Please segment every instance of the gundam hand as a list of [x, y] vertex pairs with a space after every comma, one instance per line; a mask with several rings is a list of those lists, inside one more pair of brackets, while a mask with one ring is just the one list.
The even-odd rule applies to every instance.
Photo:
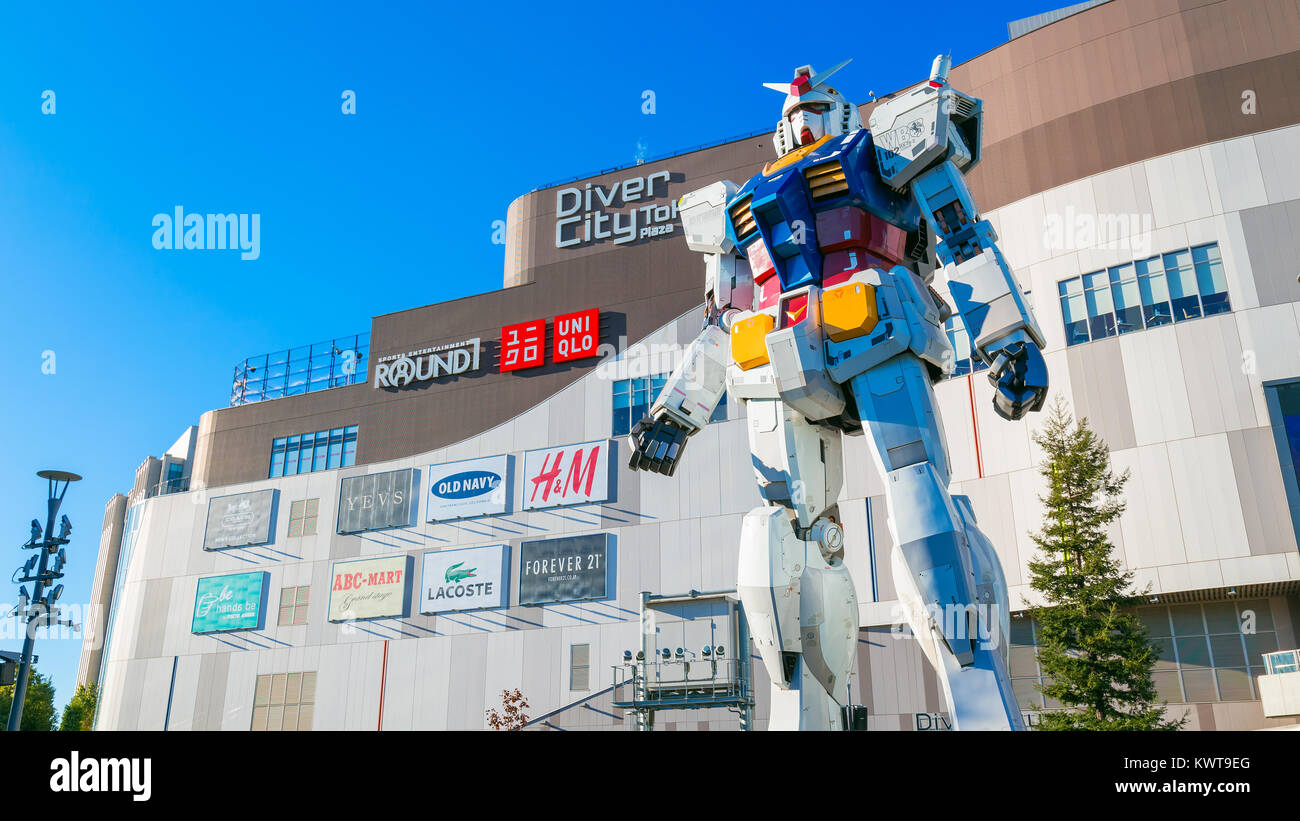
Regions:
[[1045, 400], [1048, 386], [1048, 376], [1045, 361], [1037, 345], [1029, 340], [1020, 340], [1009, 344], [996, 351], [989, 370], [989, 380], [995, 386], [994, 407], [999, 416], [1009, 420], [1021, 419], [1027, 412], [1040, 410]]
[[633, 470], [645, 470], [671, 476], [675, 473], [687, 438], [694, 431], [676, 422], [665, 414], [656, 418], [646, 416], [633, 427], [628, 437], [629, 445], [632, 452], [629, 461], [629, 467]]

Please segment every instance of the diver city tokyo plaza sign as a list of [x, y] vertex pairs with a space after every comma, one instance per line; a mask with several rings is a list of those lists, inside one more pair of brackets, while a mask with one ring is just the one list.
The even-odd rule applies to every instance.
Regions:
[[509, 545], [500, 544], [480, 547], [424, 553], [419, 609], [422, 614], [483, 609], [495, 609], [508, 606]]
[[333, 565], [328, 621], [335, 622], [406, 616], [407, 610], [411, 558], [405, 555], [338, 562]]
[[200, 578], [197, 584], [191, 632], [199, 634], [237, 630], [256, 630], [262, 627], [261, 620], [267, 593], [268, 572], [251, 572], [239, 574]]
[[679, 206], [675, 199], [662, 203], [640, 204], [666, 195], [671, 175], [667, 170], [617, 181], [610, 187], [589, 183], [582, 188], [568, 187], [556, 191], [555, 248], [574, 248], [610, 239], [617, 245], [673, 234]]
[[522, 509], [530, 510], [607, 501], [609, 497], [610, 449], [612, 444], [609, 439], [529, 451], [523, 455]]
[[435, 522], [505, 513], [509, 511], [510, 493], [510, 458], [507, 454], [429, 466], [428, 477], [429, 488], [426, 521]]

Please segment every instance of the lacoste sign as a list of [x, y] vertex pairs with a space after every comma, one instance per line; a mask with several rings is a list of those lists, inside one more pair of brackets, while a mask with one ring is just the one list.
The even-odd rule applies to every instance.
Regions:
[[508, 606], [509, 545], [493, 545], [482, 547], [432, 552], [424, 554], [420, 599], [420, 612], [426, 614], [453, 611], [500, 608]]

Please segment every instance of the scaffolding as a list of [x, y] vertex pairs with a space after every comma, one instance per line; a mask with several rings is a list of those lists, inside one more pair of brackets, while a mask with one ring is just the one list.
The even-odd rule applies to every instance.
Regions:
[[724, 708], [738, 715], [742, 730], [752, 729], [754, 704], [748, 627], [734, 590], [700, 592], [692, 590], [682, 595], [660, 595], [642, 591], [640, 602], [641, 645], [639, 651], [626, 650], [622, 664], [614, 666], [613, 706], [634, 711], [639, 731], [653, 730], [656, 713], [661, 710]]

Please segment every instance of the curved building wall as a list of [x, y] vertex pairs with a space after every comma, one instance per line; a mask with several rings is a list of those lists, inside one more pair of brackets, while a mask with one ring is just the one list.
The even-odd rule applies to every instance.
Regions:
[[[1252, 686], [1250, 653], [1300, 640], [1300, 563], [1292, 515], [1300, 500], [1287, 483], [1291, 455], [1276, 435], [1271, 383], [1300, 378], [1300, 305], [1294, 260], [1300, 255], [1300, 97], [1300, 23], [1293, 3], [1111, 1], [1025, 35], [953, 70], [952, 84], [986, 99], [985, 154], [970, 181], [1046, 331], [1052, 385], [1108, 442], [1117, 468], [1129, 468], [1128, 509], [1111, 535], [1127, 566], [1156, 598], [1142, 614], [1178, 656], [1158, 669], [1163, 694], [1200, 729], [1267, 727]], [[504, 454], [611, 437], [614, 384], [635, 349], [614, 363], [548, 370], [535, 379], [488, 375], [457, 391], [422, 390], [393, 395], [361, 385], [207, 413], [199, 429], [195, 491], [147, 499], [135, 513], [139, 528], [117, 591], [99, 726], [129, 729], [248, 729], [254, 725], [259, 675], [314, 673], [312, 728], [383, 728], [478, 729], [501, 689], [519, 687], [551, 726], [620, 729], [632, 724], [602, 694], [623, 651], [638, 646], [637, 594], [732, 587], [741, 514], [757, 504], [738, 405], [692, 440], [676, 479], [629, 473], [622, 441], [615, 444], [611, 502], [447, 524], [421, 524], [363, 535], [338, 535], [333, 528], [342, 477]], [[433, 327], [455, 335], [585, 306], [572, 300], [618, 292], [628, 341], [681, 346], [697, 332], [702, 267], [678, 236], [555, 247], [558, 191], [669, 171], [668, 199], [717, 178], [743, 179], [769, 157], [768, 138], [757, 137], [525, 195], [511, 206], [506, 283], [524, 286], [375, 319], [373, 357], [432, 343]], [[514, 580], [506, 609], [338, 625], [327, 620], [332, 563], [360, 557], [412, 555], [434, 550], [505, 542], [517, 572], [520, 541], [545, 535], [611, 533], [618, 574], [608, 601], [523, 607]], [[875, 729], [942, 729], [947, 711], [936, 679], [913, 642], [896, 631], [883, 490], [859, 437], [849, 437], [841, 507], [863, 631], [852, 687]], [[1042, 486], [1030, 430], [1042, 417], [1009, 424], [991, 412], [991, 386], [978, 372], [937, 386], [956, 492], [965, 493], [1003, 560], [1016, 611], [1031, 601], [1027, 581]], [[1209, 242], [1220, 250], [1231, 311], [1068, 346], [1058, 288], [1064, 280]], [[200, 577], [251, 571], [268, 572], [267, 626], [255, 631], [195, 636], [190, 623]], [[263, 480], [270, 437], [356, 422], [362, 416], [357, 467]], [[276, 490], [274, 538], [268, 546], [208, 552], [201, 548], [209, 498], [254, 489]], [[1013, 621], [1012, 665], [1026, 713], [1033, 715], [1032, 626]], [[1259, 621], [1259, 636], [1243, 639], [1240, 664], [1218, 665], [1232, 644], [1212, 631], [1227, 611]], [[307, 588], [305, 625], [278, 625], [279, 596], [286, 588]], [[318, 536], [290, 536], [292, 503], [318, 498]], [[663, 716], [664, 727], [735, 727], [725, 710]], [[588, 687], [572, 691], [570, 647], [587, 644], [591, 655]], [[756, 664], [757, 727], [766, 723], [766, 680]], [[1193, 612], [1204, 628], [1203, 653], [1187, 631]], [[646, 283], [656, 272], [669, 292], [652, 295]], [[1255, 92], [1256, 114], [1242, 109], [1244, 90]]]

